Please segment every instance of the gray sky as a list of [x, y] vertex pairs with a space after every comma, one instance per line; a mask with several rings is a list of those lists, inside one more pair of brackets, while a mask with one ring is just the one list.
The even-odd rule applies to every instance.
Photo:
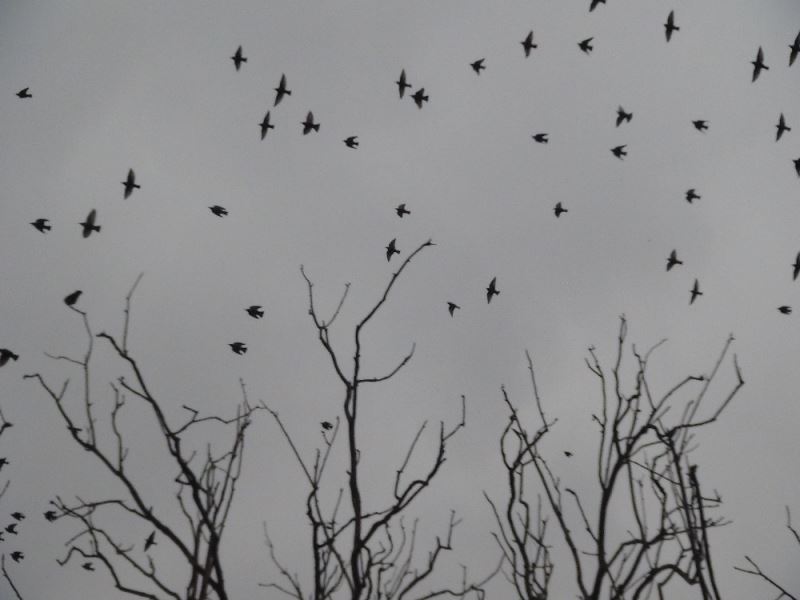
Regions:
[[[502, 494], [497, 438], [507, 417], [499, 398], [502, 383], [520, 404], [531, 399], [523, 349], [530, 350], [547, 410], [560, 421], [547, 444], [565, 481], [590, 489], [594, 438], [588, 416], [599, 400], [592, 376], [582, 362], [589, 344], [610, 361], [620, 313], [629, 317], [630, 340], [642, 348], [669, 337], [651, 362], [653, 383], [663, 389], [690, 372], [708, 371], [731, 331], [747, 384], [721, 420], [703, 433], [697, 456], [704, 485], [721, 491], [732, 525], [713, 533], [720, 582], [726, 598], [770, 597], [762, 584], [731, 569], [747, 552], [789, 586], [800, 587], [796, 552], [784, 527], [784, 504], [800, 513], [798, 464], [799, 295], [790, 266], [800, 247], [800, 184], [791, 161], [800, 156], [800, 64], [788, 69], [788, 47], [800, 27], [800, 7], [795, 0], [611, 1], [589, 14], [587, 0], [554, 1], [260, 2], [51, 1], [0, 1], [0, 138], [2, 145], [0, 344], [22, 355], [0, 371], [0, 406], [15, 428], [0, 443], [12, 485], [0, 508], [32, 513], [13, 544], [28, 555], [12, 572], [27, 598], [114, 597], [108, 576], [55, 565], [72, 525], [41, 521], [48, 498], [94, 488], [106, 494], [110, 480], [70, 442], [51, 402], [21, 374], [39, 371], [55, 382], [70, 373], [42, 353], [81, 353], [84, 331], [61, 299], [76, 288], [96, 330], [120, 331], [125, 294], [140, 271], [146, 273], [135, 295], [130, 343], [157, 395], [176, 419], [184, 402], [207, 411], [231, 412], [239, 399], [238, 378], [244, 378], [252, 399], [264, 399], [279, 411], [308, 457], [319, 440], [318, 421], [339, 415], [342, 394], [309, 318], [300, 263], [312, 277], [323, 314], [333, 308], [346, 281], [353, 287], [333, 338], [347, 357], [352, 327], [408, 251], [431, 236], [437, 244], [414, 261], [367, 335], [366, 370], [382, 374], [416, 342], [416, 357], [391, 383], [371, 389], [364, 401], [363, 447], [377, 447], [363, 468], [375, 476], [375, 499], [421, 420], [457, 419], [459, 395], [468, 397], [468, 428], [453, 441], [443, 472], [416, 510], [431, 535], [444, 528], [450, 506], [464, 515], [449, 568], [465, 562], [479, 574], [496, 560], [490, 513], [480, 491]], [[228, 537], [225, 568], [235, 598], [274, 597], [255, 585], [275, 576], [260, 532], [266, 519], [286, 562], [307, 574], [303, 479], [274, 423], [261, 416], [250, 432], [242, 484]], [[132, 408], [128, 424], [133, 464], [143, 467], [142, 485], [167, 499], [172, 467], [161, 469], [148, 415]], [[92, 376], [98, 403], [121, 368], [100, 343]], [[431, 97], [422, 110], [396, 96], [400, 68]], [[555, 575], [557, 597], [574, 597], [571, 564], [560, 562]], [[77, 223], [96, 207], [102, 232], [83, 240]], [[750, 63], [762, 45], [769, 69], [752, 85]], [[124, 201], [120, 182], [132, 166], [142, 187]], [[285, 72], [293, 95], [270, 109], [280, 74]], [[321, 124], [320, 132], [302, 137], [300, 123], [310, 109]], [[666, 45], [662, 24], [672, 8], [681, 29]], [[519, 43], [531, 28], [540, 47], [526, 60]], [[257, 125], [269, 108], [276, 128], [261, 142]], [[620, 104], [634, 113], [633, 122], [614, 128], [615, 110]], [[782, 111], [793, 130], [775, 144], [775, 125]], [[54, 229], [44, 236], [27, 224], [39, 216], [50, 218]], [[248, 304], [264, 304], [267, 316], [257, 323], [242, 311]], [[487, 307], [484, 288], [495, 275], [502, 293]], [[383, 248], [395, 236], [402, 254], [387, 265]], [[249, 61], [236, 73], [229, 58], [240, 44]], [[663, 265], [672, 248], [686, 263], [667, 274]], [[238, 339], [249, 344], [247, 356], [235, 356], [226, 345]], [[704, 295], [690, 308], [689, 289], [697, 277]], [[575, 44], [593, 35], [595, 51], [586, 57]], [[630, 155], [619, 162], [608, 149], [626, 143]], [[483, 56], [488, 67], [478, 78], [468, 64]], [[219, 220], [206, 207], [227, 206], [230, 216]], [[358, 134], [361, 148], [350, 151], [341, 140]], [[557, 221], [551, 210], [560, 200], [570, 210]], [[463, 306], [452, 320], [445, 310], [448, 299]], [[400, 221], [393, 211], [401, 201], [412, 213]], [[686, 204], [686, 189], [695, 187], [703, 199]], [[694, 131], [693, 119], [709, 120], [708, 133]], [[34, 98], [22, 101], [13, 94], [28, 85]], [[530, 139], [536, 132], [550, 133], [548, 146]], [[781, 304], [794, 305], [798, 315], [779, 315]], [[499, 580], [491, 597], [508, 597]], [[559, 458], [564, 448], [576, 453], [571, 462]], [[728, 364], [718, 390], [731, 380]]]

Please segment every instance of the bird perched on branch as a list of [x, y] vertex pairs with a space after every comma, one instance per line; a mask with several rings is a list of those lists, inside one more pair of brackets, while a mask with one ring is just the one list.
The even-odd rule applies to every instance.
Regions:
[[264, 312], [260, 305], [253, 305], [245, 309], [248, 314], [255, 319], [263, 318]]
[[240, 45], [237, 49], [235, 53], [231, 58], [234, 63], [236, 71], [239, 71], [242, 63], [247, 62], [247, 58], [243, 56], [242, 51], [242, 46]]
[[129, 169], [129, 171], [126, 180], [121, 183], [124, 187], [124, 199], [126, 199], [132, 194], [134, 189], [139, 189], [142, 187], [135, 183], [135, 175], [133, 169]]
[[286, 75], [282, 73], [278, 88], [273, 88], [276, 93], [274, 102], [274, 106], [277, 106], [281, 101], [285, 95], [291, 95], [292, 92], [286, 86]]
[[83, 238], [88, 238], [93, 231], [100, 232], [101, 226], [95, 224], [96, 220], [96, 210], [92, 209], [84, 222], [79, 223], [82, 227], [82, 232]]
[[77, 301], [82, 293], [82, 290], [77, 290], [67, 295], [64, 299], [64, 303], [68, 306], [73, 306]]
[[496, 276], [491, 281], [489, 285], [486, 289], [487, 293], [487, 303], [490, 303], [493, 296], [501, 294], [500, 293], [496, 286]]
[[49, 219], [45, 218], [40, 218], [30, 223], [31, 225], [42, 233], [52, 230], [52, 226], [48, 224]]
[[[4, 366], [10, 359], [16, 361], [19, 359], [19, 355], [8, 349], [4, 348], [0, 348], [0, 367]], [[5, 459], [0, 459], [0, 468], [2, 465], [1, 461]]]
[[396, 238], [393, 238], [386, 247], [386, 255], [387, 261], [391, 260], [393, 254], [399, 254], [400, 252], [396, 247]]
[[241, 355], [245, 354], [248, 350], [245, 343], [240, 342], [236, 341], [238, 342], [230, 343], [229, 345], [234, 353]]

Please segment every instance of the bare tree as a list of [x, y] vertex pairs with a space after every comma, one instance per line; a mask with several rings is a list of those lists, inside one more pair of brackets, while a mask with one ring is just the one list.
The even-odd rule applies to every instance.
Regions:
[[[697, 586], [704, 600], [719, 600], [708, 531], [726, 523], [723, 518], [707, 516], [722, 503], [719, 493], [712, 497], [702, 493], [695, 464], [690, 461], [695, 431], [716, 421], [744, 383], [734, 354], [733, 363], [735, 378], [732, 388], [708, 409], [707, 392], [728, 353], [733, 337], [729, 337], [709, 375], [689, 375], [659, 395], [648, 384], [647, 371], [649, 357], [664, 339], [642, 355], [632, 346], [636, 370], [630, 391], [623, 386], [621, 370], [627, 331], [626, 319], [621, 316], [615, 364], [609, 373], [602, 367], [593, 347], [585, 363], [600, 383], [600, 411], [591, 415], [599, 430], [596, 451], [597, 494], [588, 504], [581, 493], [565, 486], [542, 453], [540, 443], [557, 421], [547, 419], [537, 387], [532, 362], [527, 356], [536, 408], [541, 423], [532, 433], [526, 429], [504, 387], [500, 391], [511, 418], [501, 437], [501, 453], [508, 476], [508, 496], [504, 513], [490, 500], [499, 531], [495, 536], [506, 557], [504, 573], [522, 600], [546, 599], [553, 567], [545, 537], [547, 521], [540, 506], [532, 512], [523, 483], [528, 472], [538, 485], [547, 508], [574, 567], [579, 596], [582, 600], [650, 598], [654, 592], [663, 599], [665, 587], [676, 578], [691, 586]], [[628, 528], [624, 536], [614, 536], [610, 521], [612, 512], [628, 514]], [[681, 407], [678, 399], [682, 393], [692, 395]]]
[[[353, 600], [423, 600], [439, 597], [465, 597], [472, 594], [483, 599], [483, 585], [493, 573], [480, 582], [469, 584], [465, 569], [460, 585], [453, 588], [423, 589], [436, 568], [442, 553], [451, 550], [454, 531], [459, 522], [453, 511], [443, 533], [421, 562], [417, 556], [417, 519], [409, 525], [403, 518], [412, 502], [429, 486], [444, 462], [448, 441], [466, 424], [465, 399], [461, 397], [461, 418], [452, 428], [439, 423], [437, 450], [427, 470], [418, 476], [408, 475], [409, 464], [428, 423], [420, 425], [395, 473], [391, 498], [376, 508], [368, 508], [363, 482], [360, 478], [360, 461], [367, 451], [359, 446], [359, 402], [364, 388], [369, 385], [388, 381], [411, 360], [415, 347], [384, 375], [362, 375], [362, 333], [386, 302], [397, 280], [417, 254], [434, 243], [430, 239], [410, 253], [390, 279], [378, 300], [354, 328], [355, 353], [351, 363], [345, 364], [331, 341], [330, 330], [340, 313], [349, 289], [347, 284], [335, 310], [327, 321], [321, 318], [315, 305], [312, 282], [301, 267], [309, 294], [309, 312], [321, 342], [344, 389], [343, 420], [337, 417], [335, 424], [326, 422], [323, 432], [323, 448], [316, 450], [312, 462], [304, 461], [292, 437], [275, 410], [268, 408], [288, 442], [309, 486], [306, 502], [306, 514], [311, 530], [311, 548], [313, 560], [313, 591], [306, 597], [299, 577], [278, 561], [273, 543], [267, 534], [267, 543], [271, 558], [282, 576], [283, 583], [274, 582], [262, 584], [299, 600], [325, 600], [341, 594]], [[332, 507], [325, 507], [321, 497], [323, 480], [332, 448], [342, 429], [345, 438], [347, 466], [342, 486]], [[349, 493], [344, 501], [344, 486]]]
[[[87, 314], [74, 306], [69, 307], [82, 319], [87, 338], [87, 349], [81, 358], [48, 355], [51, 359], [69, 362], [80, 370], [82, 385], [79, 395], [83, 413], [80, 417], [68, 409], [69, 378], [58, 387], [51, 386], [39, 373], [24, 376], [36, 381], [53, 401], [75, 443], [95, 458], [103, 470], [120, 484], [124, 493], [117, 496], [69, 501], [58, 496], [52, 501], [54, 517], [74, 520], [80, 527], [67, 543], [68, 550], [59, 564], [64, 565], [77, 558], [88, 571], [100, 564], [110, 575], [116, 588], [131, 595], [154, 600], [169, 598], [176, 600], [228, 600], [220, 552], [220, 546], [241, 471], [246, 430], [253, 410], [248, 403], [243, 382], [241, 388], [243, 399], [234, 417], [202, 416], [193, 408], [183, 405], [189, 416], [177, 424], [171, 424], [164, 410], [164, 402], [149, 387], [137, 361], [128, 349], [128, 334], [132, 295], [141, 278], [141, 274], [126, 296], [124, 324], [121, 339], [105, 332], [93, 335]], [[177, 472], [174, 482], [178, 489], [173, 497], [183, 517], [177, 521], [168, 519], [169, 507], [156, 505], [145, 491], [154, 489], [151, 475], [130, 473], [126, 461], [129, 453], [120, 424], [128, 397], [142, 403], [153, 416], [167, 459], [173, 463]], [[104, 340], [132, 374], [132, 380], [122, 376], [109, 384], [113, 403], [110, 413], [110, 444], [100, 444], [94, 396], [90, 382], [90, 364], [96, 337]], [[214, 423], [232, 426], [231, 441], [226, 450], [216, 450], [209, 442], [201, 452], [186, 448], [196, 431]], [[167, 550], [188, 569], [184, 589], [175, 587], [173, 573], [161, 574], [148, 550], [157, 537], [162, 557]], [[111, 529], [116, 519], [130, 518], [141, 524], [136, 543], [126, 543]]]

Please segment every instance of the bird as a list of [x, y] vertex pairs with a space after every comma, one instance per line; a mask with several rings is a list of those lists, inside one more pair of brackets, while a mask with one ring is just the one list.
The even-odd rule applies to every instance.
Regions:
[[493, 296], [495, 295], [499, 295], [500, 291], [496, 287], [496, 276], [491, 281], [489, 285], [486, 289], [487, 293], [487, 303], [490, 303]]
[[231, 348], [233, 352], [239, 355], [245, 354], [248, 350], [245, 343], [239, 342], [236, 342], [228, 344]]
[[627, 156], [626, 145], [621, 145], [615, 147], [611, 149], [611, 151], [615, 156], [621, 160], [623, 160], [623, 156]]
[[242, 56], [242, 46], [240, 45], [237, 49], [235, 53], [231, 58], [234, 62], [236, 71], [240, 71], [240, 67], [243, 62], [247, 62], [247, 58]]
[[96, 210], [92, 209], [89, 213], [84, 222], [79, 223], [82, 227], [82, 232], [83, 238], [87, 238], [91, 235], [92, 231], [100, 232], [102, 226], [95, 225], [96, 217]]
[[689, 303], [691, 305], [699, 295], [703, 295], [699, 288], [699, 284], [697, 279], [695, 279], [692, 289], [690, 291], [691, 297]]
[[19, 355], [8, 349], [4, 348], [0, 348], [0, 367], [4, 366], [10, 359], [16, 361], [19, 359]]
[[573, 453], [570, 451], [564, 451], [564, 455], [569, 458], [573, 456]]
[[538, 48], [538, 45], [533, 42], [533, 38], [534, 34], [532, 30], [531, 30], [524, 39], [524, 40], [520, 42], [522, 44], [526, 58], [529, 57], [532, 49]]
[[407, 83], [405, 70], [402, 68], [399, 79], [395, 83], [397, 84], [399, 92], [399, 96], [402, 100], [406, 88], [411, 88], [412, 86], [411, 84]]
[[414, 101], [420, 110], [422, 107], [424, 102], [428, 102], [429, 96], [424, 94], [424, 88], [420, 88], [411, 96]]
[[260, 305], [253, 305], [245, 309], [245, 310], [252, 318], [257, 319], [261, 318], [265, 315]]
[[605, 4], [607, 0], [591, 0], [590, 9], [589, 7], [589, 12], [592, 12], [600, 3]]
[[794, 63], [797, 57], [800, 52], [800, 33], [799, 31], [793, 43], [789, 46], [790, 50], [789, 64], [790, 68]]
[[568, 209], [564, 208], [563, 207], [561, 202], [559, 202], [555, 205], [554, 209], [554, 213], [557, 219], [558, 218], [559, 218], [562, 213], [564, 213], [568, 212]]
[[317, 132], [319, 131], [320, 125], [319, 123], [314, 123], [313, 112], [309, 111], [306, 117], [305, 121], [301, 122], [303, 126], [303, 135], [307, 135], [311, 131], [313, 130]]
[[332, 423], [326, 420], [327, 421], [322, 421], [321, 424], [322, 429], [327, 431], [332, 429], [333, 427]]
[[672, 250], [667, 260], [666, 270], [669, 271], [677, 264], [683, 265], [683, 262], [677, 258], [676, 250]]
[[129, 171], [126, 180], [121, 183], [125, 187], [124, 192], [124, 199], [126, 199], [132, 194], [134, 189], [139, 189], [142, 187], [135, 183], [135, 175], [133, 169], [129, 169]]
[[486, 67], [484, 65], [485, 58], [482, 58], [470, 63], [471, 68], [476, 72], [476, 74], [480, 75], [481, 70], [485, 70]]
[[784, 114], [782, 112], [780, 115], [778, 124], [776, 125], [777, 131], [776, 138], [776, 142], [780, 140], [784, 132], [791, 131], [791, 127], [787, 126], [785, 120]]
[[12, 512], [11, 517], [18, 521], [24, 520], [26, 518], [24, 514], [18, 511], [17, 511], [13, 513]]
[[64, 299], [64, 303], [68, 306], [73, 306], [77, 301], [82, 293], [82, 290], [77, 290], [67, 295]]
[[85, 570], [89, 571], [93, 571], [95, 570], [94, 565], [92, 562], [86, 562], [82, 564], [82, 568]]
[[626, 112], [622, 106], [619, 106], [617, 110], [616, 127], [618, 127], [624, 122], [630, 122], [634, 113]]
[[783, 305], [777, 308], [780, 313], [787, 315], [791, 314], [792, 310], [791, 306]]
[[27, 86], [15, 94], [21, 99], [32, 98], [32, 95], [29, 91], [29, 89]]
[[588, 55], [595, 48], [591, 44], [593, 37], [590, 37], [585, 39], [578, 43], [579, 48]]
[[43, 515], [45, 519], [49, 522], [53, 522], [54, 521], [58, 518], [56, 512], [52, 510], [49, 510], [45, 512], [44, 511]]
[[18, 535], [18, 532], [16, 531], [17, 523], [11, 523], [5, 527], [5, 531], [9, 533], [9, 534]]
[[386, 257], [388, 262], [394, 254], [399, 254], [400, 252], [396, 247], [396, 238], [393, 238], [386, 247]]
[[758, 78], [762, 70], [769, 70], [769, 68], [764, 62], [763, 50], [760, 45], [757, 52], [756, 60], [750, 62], [753, 66], [752, 82], [755, 82]]
[[357, 141], [358, 136], [350, 136], [343, 140], [343, 141], [348, 148], [354, 149], [358, 148], [359, 144], [358, 139]]
[[16, 562], [18, 562], [23, 559], [24, 559], [24, 553], [21, 551], [15, 551], [10, 554], [10, 555], [12, 559]]
[[286, 75], [282, 73], [278, 88], [273, 88], [276, 94], [273, 106], [277, 106], [281, 101], [285, 95], [291, 95], [292, 92], [286, 86]]
[[798, 159], [793, 159], [794, 166], [798, 176], [800, 177], [800, 158], [796, 158]]
[[794, 264], [792, 265], [793, 269], [793, 280], [797, 280], [798, 276], [799, 274], [800, 276], [800, 252], [798, 252]]
[[267, 134], [269, 129], [274, 129], [274, 125], [270, 124], [270, 111], [267, 111], [261, 123], [259, 124], [261, 133], [261, 140], [264, 140]]
[[31, 225], [42, 233], [52, 230], [52, 226], [48, 224], [49, 219], [45, 218], [39, 218], [34, 221], [30, 223]]
[[700, 199], [701, 195], [697, 194], [695, 189], [693, 188], [692, 188], [688, 190], [687, 191], [685, 195], [686, 201], [691, 204], [695, 199]]
[[1, 470], [3, 466], [6, 465], [10, 464], [6, 457], [0, 457], [0, 468]]
[[673, 31], [678, 31], [681, 29], [674, 24], [674, 10], [668, 14], [666, 23], [664, 24], [666, 40], [668, 43], [671, 39]]
[[149, 549], [149, 548], [156, 544], [155, 539], [155, 530], [150, 533], [150, 535], [146, 538], [144, 546], [144, 550], [146, 553]]
[[455, 316], [454, 315], [455, 310], [462, 308], [454, 302], [447, 301], [448, 311], [451, 317]]
[[708, 122], [705, 120], [693, 120], [692, 123], [695, 128], [699, 131], [706, 131], [708, 128]]
[[223, 207], [218, 205], [214, 205], [209, 207], [212, 213], [213, 213], [219, 217], [227, 216], [229, 214], [228, 213], [227, 209]]
[[549, 141], [548, 137], [549, 133], [538, 133], [532, 136], [532, 138], [538, 143], [542, 143], [547, 144]]
[[407, 209], [406, 208], [406, 203], [402, 203], [396, 207], [395, 211], [398, 217], [402, 218], [403, 216], [407, 214], [411, 214], [409, 210]]

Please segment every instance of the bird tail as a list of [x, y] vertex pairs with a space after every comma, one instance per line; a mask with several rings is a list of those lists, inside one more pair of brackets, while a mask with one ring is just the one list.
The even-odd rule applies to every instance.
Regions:
[[52, 226], [50, 225], [45, 224], [41, 227], [46, 230], [48, 231], [52, 229]]
[[91, 227], [91, 229], [97, 232], [100, 232], [101, 228], [101, 226], [97, 225], [95, 225]]
[[312, 128], [313, 129], [318, 132], [320, 127], [320, 124], [318, 123], [311, 126]]
[[139, 189], [142, 187], [138, 184], [133, 184], [133, 187], [137, 189]]

